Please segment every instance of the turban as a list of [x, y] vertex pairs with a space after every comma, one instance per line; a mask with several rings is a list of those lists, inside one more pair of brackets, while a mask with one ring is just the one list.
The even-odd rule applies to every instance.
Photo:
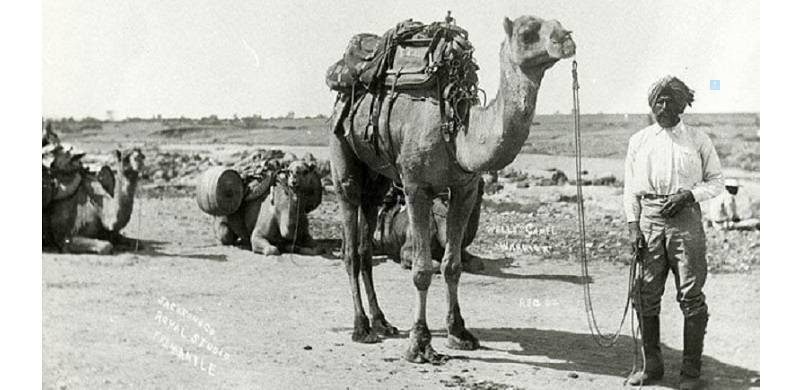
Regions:
[[654, 107], [658, 96], [663, 93], [668, 93], [683, 107], [690, 106], [694, 100], [694, 90], [690, 89], [685, 83], [676, 77], [672, 76], [666, 76], [651, 86], [648, 96], [648, 102], [651, 108]]

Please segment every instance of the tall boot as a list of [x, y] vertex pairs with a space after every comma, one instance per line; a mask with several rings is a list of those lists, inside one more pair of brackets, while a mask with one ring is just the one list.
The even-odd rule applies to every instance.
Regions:
[[684, 325], [683, 336], [684, 342], [680, 384], [680, 390], [692, 390], [701, 388], [702, 384], [700, 378], [704, 339], [708, 318], [707, 312], [684, 318]]
[[628, 384], [636, 386], [649, 384], [662, 378], [664, 374], [664, 367], [660, 344], [660, 320], [659, 316], [649, 316], [641, 318], [642, 342], [644, 350], [645, 360], [645, 366], [643, 370], [634, 373], [629, 376], [627, 380]]

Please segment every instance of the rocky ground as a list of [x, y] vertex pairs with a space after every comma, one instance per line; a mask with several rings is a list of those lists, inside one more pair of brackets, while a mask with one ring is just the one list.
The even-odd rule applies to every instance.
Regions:
[[[576, 259], [579, 254], [577, 243], [579, 241], [575, 181], [560, 169], [529, 169], [509, 168], [499, 173], [498, 182], [487, 185], [486, 210], [482, 216], [482, 234], [478, 236], [474, 245], [481, 250], [507, 253], [511, 255], [526, 254], [540, 255], [556, 259]], [[622, 181], [612, 173], [593, 174], [587, 171], [584, 189], [587, 233], [587, 256], [592, 260], [624, 263], [628, 261], [627, 235], [621, 208]], [[147, 165], [141, 191], [145, 196], [193, 196], [195, 184], [199, 175], [210, 167], [220, 165], [232, 167], [256, 154], [265, 154], [262, 148], [242, 148], [235, 152], [219, 153], [205, 150], [183, 151], [164, 151], [154, 148], [146, 151]], [[745, 272], [760, 266], [760, 231], [719, 231], [707, 228], [709, 251], [709, 266], [712, 272]], [[315, 225], [326, 235], [333, 236], [339, 229], [337, 216], [333, 213], [317, 220]], [[325, 185], [330, 185], [329, 168], [326, 159], [317, 163]], [[758, 202], [752, 201], [741, 206], [743, 214], [758, 216]], [[290, 152], [276, 151], [277, 158], [317, 158], [310, 154], [297, 155]], [[93, 154], [85, 158], [90, 165], [99, 166], [106, 158], [100, 154]]]

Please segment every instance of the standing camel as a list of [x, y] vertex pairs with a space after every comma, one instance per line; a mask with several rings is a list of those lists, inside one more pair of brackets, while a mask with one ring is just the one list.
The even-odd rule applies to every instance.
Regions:
[[[462, 240], [477, 192], [479, 172], [501, 169], [513, 161], [528, 136], [534, 115], [537, 95], [544, 72], [559, 60], [574, 55], [575, 45], [569, 34], [557, 21], [522, 15], [514, 21], [504, 18], [505, 38], [500, 50], [501, 82], [496, 98], [486, 107], [472, 106], [468, 128], [456, 135], [453, 142], [447, 142], [442, 133], [437, 91], [421, 90], [399, 92], [392, 104], [382, 104], [379, 120], [377, 144], [364, 134], [371, 119], [370, 111], [375, 95], [369, 94], [353, 103], [354, 116], [343, 124], [350, 132], [332, 131], [330, 139], [332, 176], [340, 202], [343, 222], [343, 256], [349, 277], [354, 307], [354, 329], [351, 340], [364, 343], [377, 342], [380, 336], [397, 335], [397, 329], [389, 324], [379, 306], [373, 284], [371, 235], [374, 230], [381, 199], [392, 180], [403, 184], [411, 226], [412, 258], [412, 279], [417, 291], [415, 317], [404, 358], [417, 363], [439, 363], [444, 358], [433, 350], [426, 317], [427, 294], [432, 277], [430, 218], [434, 194], [450, 189], [450, 204], [446, 219], [447, 240], [441, 268], [446, 283], [448, 347], [463, 350], [477, 349], [479, 342], [465, 327], [458, 300], [458, 284], [462, 270], [461, 257]], [[372, 321], [365, 314], [360, 293], [359, 275], [363, 281]]]

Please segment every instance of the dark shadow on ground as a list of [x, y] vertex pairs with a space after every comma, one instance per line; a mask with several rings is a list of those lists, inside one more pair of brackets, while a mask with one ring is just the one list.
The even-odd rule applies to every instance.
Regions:
[[484, 269], [476, 274], [484, 275], [507, 279], [545, 280], [550, 280], [582, 285], [587, 283], [593, 283], [593, 279], [589, 276], [588, 280], [582, 276], [578, 275], [550, 274], [518, 274], [505, 271], [513, 266], [515, 259], [508, 257], [497, 259], [491, 259], [475, 256], [481, 259], [484, 265]]
[[[631, 337], [621, 336], [617, 344], [609, 348], [604, 348], [595, 343], [592, 334], [578, 334], [555, 330], [546, 330], [530, 328], [493, 328], [489, 329], [471, 329], [479, 340], [489, 342], [518, 342], [522, 350], [513, 350], [505, 351], [511, 356], [507, 358], [486, 357], [474, 356], [469, 359], [496, 363], [515, 363], [570, 372], [618, 376], [621, 384], [630, 372], [632, 363], [633, 343]], [[760, 372], [725, 363], [709, 356], [703, 356], [703, 377], [709, 389], [744, 389], [759, 386]], [[666, 371], [664, 379], [658, 385], [673, 388], [678, 388], [679, 375], [682, 356], [681, 351], [662, 345], [662, 349]], [[564, 362], [532, 362], [514, 359], [513, 356], [542, 356]]]
[[[183, 253], [171, 253], [163, 252], [163, 248], [168, 242], [152, 240], [141, 240], [131, 239], [133, 242], [115, 245], [112, 254], [106, 257], [110, 257], [121, 254], [133, 254], [154, 257], [182, 257], [200, 260], [207, 260], [221, 262], [227, 261], [227, 256], [222, 254]], [[58, 254], [62, 254], [56, 247], [43, 247], [43, 253]], [[73, 253], [76, 255], [84, 255], [92, 253]], [[74, 254], [72, 253], [62, 253], [65, 254]]]
[[[168, 244], [167, 242], [152, 240], [139, 240], [138, 250], [136, 247], [130, 248], [126, 247], [123, 253], [128, 253], [147, 256], [158, 257], [181, 257], [200, 260], [207, 260], [219, 262], [224, 262], [228, 260], [226, 255], [222, 254], [185, 253], [169, 253], [163, 251], [163, 247]], [[202, 251], [202, 248], [195, 247], [194, 249]], [[212, 247], [215, 245], [205, 246], [208, 247]]]

